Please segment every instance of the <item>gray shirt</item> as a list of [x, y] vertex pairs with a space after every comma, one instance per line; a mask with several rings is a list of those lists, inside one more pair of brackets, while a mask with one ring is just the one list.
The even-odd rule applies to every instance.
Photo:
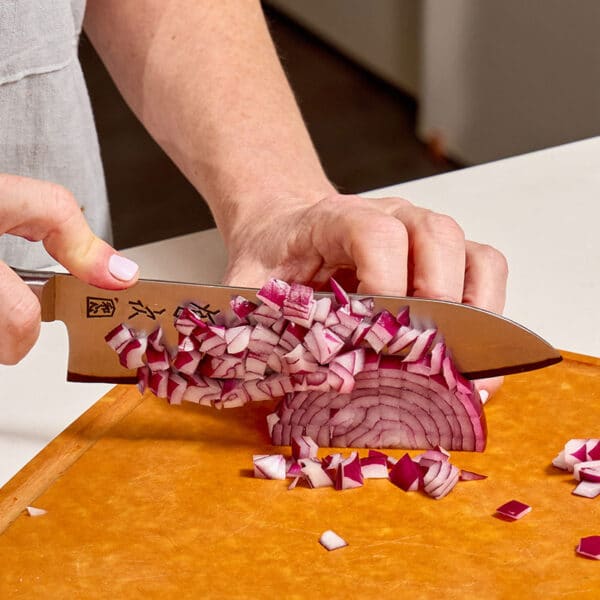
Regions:
[[[87, 220], [97, 235], [110, 240], [110, 218], [98, 143], [89, 99], [77, 54], [78, 44], [85, 7], [85, 0], [0, 0], [0, 172], [16, 174], [60, 183], [73, 193], [82, 207]], [[2, 235], [0, 239], [0, 259], [13, 266], [33, 269], [54, 263], [40, 243], [31, 243], [11, 235]]]

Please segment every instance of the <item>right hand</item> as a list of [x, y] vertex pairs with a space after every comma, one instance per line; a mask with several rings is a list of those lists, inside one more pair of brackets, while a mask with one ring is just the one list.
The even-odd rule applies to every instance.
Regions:
[[[56, 184], [14, 175], [0, 174], [0, 235], [10, 233], [32, 241], [42, 241], [48, 253], [79, 279], [105, 289], [121, 289], [129, 287], [138, 279], [138, 269], [135, 263], [119, 255], [115, 249], [95, 235], [90, 229], [76, 200], [68, 190]], [[39, 335], [41, 315], [40, 305], [35, 295], [9, 266], [0, 260], [0, 364], [15, 364], [23, 358], [35, 343]]]

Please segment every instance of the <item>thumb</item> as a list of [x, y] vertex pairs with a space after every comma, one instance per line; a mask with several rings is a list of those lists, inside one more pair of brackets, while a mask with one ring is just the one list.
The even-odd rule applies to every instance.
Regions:
[[134, 284], [138, 276], [138, 266], [132, 261], [121, 255], [107, 243], [96, 236], [91, 230], [78, 203], [70, 192], [61, 186], [43, 181], [11, 175], [0, 175], [0, 234], [8, 233], [23, 237], [32, 241], [42, 241], [49, 254], [53, 257], [75, 276], [91, 284], [108, 289], [121, 289]]

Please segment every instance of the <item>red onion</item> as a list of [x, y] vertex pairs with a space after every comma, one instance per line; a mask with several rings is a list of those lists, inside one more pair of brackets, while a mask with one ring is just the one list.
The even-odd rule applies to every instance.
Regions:
[[286, 478], [286, 462], [283, 455], [278, 454], [276, 455], [256, 455], [253, 457], [254, 469], [254, 476], [258, 478], [269, 479], [278, 479], [282, 480]]
[[519, 501], [515, 500], [512, 500], [495, 509], [497, 513], [505, 517], [509, 518], [513, 520], [517, 520], [521, 518], [527, 514], [532, 511], [532, 507]]
[[361, 471], [364, 479], [379, 478], [387, 479], [389, 477], [388, 468], [388, 458], [384, 455], [368, 455], [370, 456], [360, 458]]
[[393, 466], [390, 471], [389, 475], [390, 481], [405, 491], [415, 491], [420, 488], [423, 476], [422, 472], [418, 464], [413, 461], [408, 454], [404, 454]]
[[580, 481], [577, 485], [572, 491], [572, 494], [584, 497], [591, 498], [595, 498], [600, 496], [600, 483], [591, 481]]
[[600, 560], [600, 536], [589, 536], [581, 538], [576, 550], [578, 554], [588, 557], [593, 559]]
[[339, 490], [352, 489], [363, 485], [363, 477], [361, 469], [360, 460], [357, 452], [352, 452], [349, 457], [343, 460], [338, 464], [336, 478], [334, 484], [335, 489]]
[[[333, 297], [316, 298], [312, 287], [270, 279], [257, 294], [258, 304], [239, 296], [231, 297], [231, 315], [223, 315], [216, 324], [202, 321], [194, 304], [181, 308], [174, 322], [180, 338], [177, 348], [170, 351], [162, 344], [162, 330], [156, 329], [146, 337], [121, 324], [105, 337], [126, 368], [139, 368], [140, 389], [149, 389], [173, 403], [187, 401], [219, 408], [243, 406], [246, 402], [282, 398], [274, 417], [270, 418], [269, 427], [274, 445], [289, 445], [293, 435], [310, 436], [321, 446], [356, 447], [443, 448], [483, 451], [486, 439], [485, 420], [478, 390], [458, 372], [446, 347], [434, 328], [423, 330], [411, 325], [408, 306], [393, 315], [386, 309], [374, 314], [374, 298], [351, 297], [332, 279]], [[585, 441], [568, 454], [587, 452]], [[588, 450], [598, 456], [600, 447], [597, 440]]]
[[47, 510], [31, 506], [27, 506], [26, 508], [27, 512], [30, 517], [38, 517], [47, 514]]
[[337, 534], [331, 530], [327, 530], [321, 534], [319, 539], [319, 543], [323, 546], [329, 551], [335, 550], [344, 547], [348, 545], [346, 541]]
[[478, 473], [462, 469], [461, 469], [459, 477], [460, 481], [470, 481], [486, 479], [487, 475], [478, 474]]

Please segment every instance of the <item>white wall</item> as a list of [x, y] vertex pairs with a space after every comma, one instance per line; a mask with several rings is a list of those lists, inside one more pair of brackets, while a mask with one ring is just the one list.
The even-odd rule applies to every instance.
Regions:
[[425, 142], [434, 136], [449, 156], [465, 164], [476, 164], [600, 134], [600, 0], [267, 0], [272, 4], [361, 64], [419, 100], [418, 134]]
[[527, 0], [425, 0], [424, 2], [419, 133], [422, 137], [439, 136], [451, 156], [467, 164], [483, 162], [600, 134], [600, 2], [596, 0]]
[[366, 68], [415, 97], [418, 93], [418, 69], [420, 0], [267, 0], [269, 4], [280, 10]]

